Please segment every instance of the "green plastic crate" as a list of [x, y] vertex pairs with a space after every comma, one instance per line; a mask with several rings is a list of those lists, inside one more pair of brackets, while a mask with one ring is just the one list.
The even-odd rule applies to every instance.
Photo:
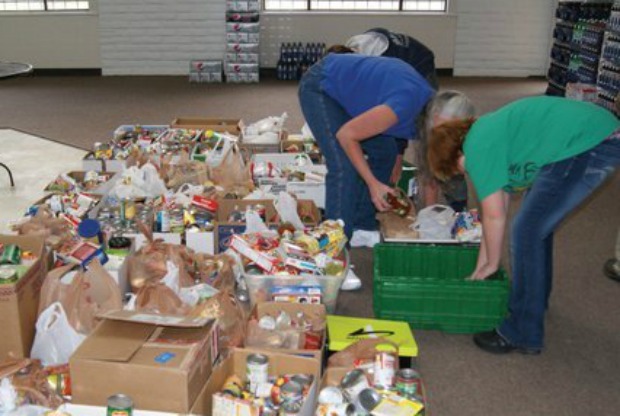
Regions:
[[395, 244], [377, 244], [374, 249], [374, 284], [373, 305], [376, 318], [406, 321], [415, 329], [431, 329], [454, 333], [472, 333], [488, 330], [497, 326], [506, 315], [509, 291], [509, 280], [505, 271], [501, 270], [489, 279], [481, 281], [472, 281], [464, 279], [474, 271], [478, 250], [478, 246], [450, 245], [429, 245]]

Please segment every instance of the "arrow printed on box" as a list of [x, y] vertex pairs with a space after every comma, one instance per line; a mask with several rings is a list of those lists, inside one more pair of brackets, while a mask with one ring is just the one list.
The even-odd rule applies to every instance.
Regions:
[[375, 338], [379, 336], [391, 336], [396, 333], [393, 331], [382, 330], [376, 331], [373, 330], [372, 326], [368, 325], [364, 328], [361, 328], [348, 334], [347, 338], [353, 338], [367, 336], [371, 338]]

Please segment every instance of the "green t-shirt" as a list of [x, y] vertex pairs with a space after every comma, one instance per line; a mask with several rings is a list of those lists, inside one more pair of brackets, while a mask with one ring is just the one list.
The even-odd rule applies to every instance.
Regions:
[[545, 165], [562, 160], [581, 153], [596, 146], [620, 126], [620, 122], [611, 112], [594, 104], [547, 96], [538, 96], [518, 100], [479, 118], [472, 126], [465, 139], [464, 145], [465, 167], [472, 180], [481, 201], [489, 195], [501, 189], [508, 192], [516, 192], [530, 187], [539, 171]]

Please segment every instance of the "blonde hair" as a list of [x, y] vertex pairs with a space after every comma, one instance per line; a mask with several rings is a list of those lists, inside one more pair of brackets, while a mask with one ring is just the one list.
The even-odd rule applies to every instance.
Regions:
[[472, 117], [466, 119], [450, 121], [443, 123], [432, 129], [429, 139], [427, 153], [427, 160], [431, 173], [440, 180], [445, 181], [461, 173], [458, 165], [458, 161], [463, 152], [463, 144], [466, 136], [475, 121], [476, 120]]

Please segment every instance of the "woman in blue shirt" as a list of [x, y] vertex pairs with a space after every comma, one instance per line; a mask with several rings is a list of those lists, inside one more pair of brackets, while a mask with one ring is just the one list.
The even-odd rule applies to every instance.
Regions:
[[336, 54], [332, 53], [311, 67], [302, 78], [299, 89], [299, 98], [303, 114], [326, 160], [328, 171], [326, 182], [326, 218], [344, 220], [346, 236], [350, 239], [354, 230], [375, 231], [377, 227], [375, 216], [376, 210], [383, 211], [389, 209], [385, 195], [394, 192], [388, 184], [397, 154], [396, 139], [408, 139], [416, 136], [416, 120], [434, 93], [428, 82], [408, 64], [396, 58], [365, 56], [354, 54]]

